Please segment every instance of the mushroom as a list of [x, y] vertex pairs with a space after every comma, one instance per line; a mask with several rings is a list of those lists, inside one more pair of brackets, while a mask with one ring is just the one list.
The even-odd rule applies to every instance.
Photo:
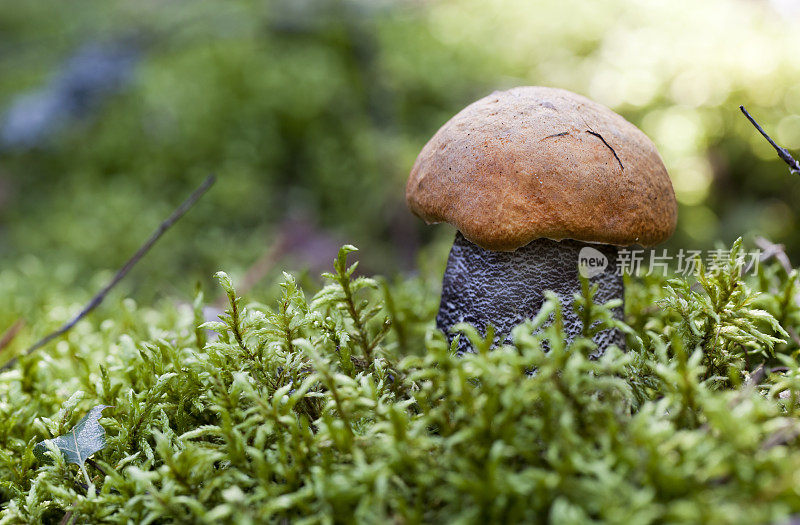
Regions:
[[[569, 341], [582, 331], [582, 323], [573, 309], [573, 295], [580, 291], [579, 258], [589, 263], [584, 274], [598, 287], [595, 302], [623, 299], [624, 285], [617, 263], [618, 248], [631, 245], [652, 246], [668, 239], [676, 228], [677, 206], [671, 181], [656, 148], [643, 132], [609, 109], [582, 96], [560, 89], [544, 87], [521, 87], [494, 93], [469, 105], [441, 127], [418, 155], [407, 182], [406, 197], [409, 208], [428, 223], [448, 222], [458, 229], [445, 270], [437, 326], [453, 341], [452, 326], [465, 321], [484, 333], [490, 323], [496, 328], [497, 342], [507, 341], [512, 327], [536, 315], [544, 301], [544, 292], [551, 289], [562, 301], [565, 331]], [[594, 336], [598, 356], [613, 343], [624, 349], [624, 336], [617, 330], [605, 330]], [[457, 352], [472, 351], [468, 342], [461, 337]], [[613, 313], [620, 319], [624, 311], [620, 305]]]

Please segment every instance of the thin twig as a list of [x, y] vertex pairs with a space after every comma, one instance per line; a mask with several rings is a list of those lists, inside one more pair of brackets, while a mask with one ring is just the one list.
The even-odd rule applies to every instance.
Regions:
[[14, 339], [19, 332], [25, 324], [25, 319], [19, 318], [6, 331], [0, 338], [0, 351], [4, 350]]
[[794, 174], [800, 174], [800, 165], [787, 150], [777, 145], [773, 140], [763, 129], [743, 106], [743, 105], [738, 106], [742, 112], [751, 123], [772, 146], [777, 152], [779, 157], [790, 167], [790, 171]]
[[[164, 220], [132, 257], [121, 267], [108, 284], [98, 292], [84, 308], [75, 316], [61, 327], [42, 338], [27, 349], [22, 355], [27, 356], [68, 331], [83, 318], [100, 305], [112, 288], [122, 280], [139, 260], [143, 257], [165, 232], [179, 220], [209, 189], [216, 182], [213, 175], [207, 178], [168, 218]], [[13, 358], [1, 367], [0, 371], [8, 370], [15, 365], [19, 356]]]
[[68, 525], [72, 522], [73, 514], [72, 508], [73, 510], [75, 506], [74, 503], [70, 508], [70, 510], [66, 512], [59, 523], [59, 525]]
[[[761, 251], [758, 258], [758, 264], [763, 263], [773, 258], [777, 259], [788, 275], [793, 269], [791, 262], [786, 254], [784, 245], [773, 243], [761, 236], [757, 236], [754, 241], [757, 246]], [[752, 258], [741, 272], [741, 275], [746, 275], [750, 273], [757, 264]]]
[[[273, 243], [264, 253], [247, 271], [240, 284], [237, 284], [236, 288], [239, 295], [243, 296], [264, 278], [275, 265], [281, 255], [285, 252], [288, 241], [288, 234], [285, 232], [281, 232]], [[222, 294], [213, 303], [214, 308], [223, 309], [228, 302], [227, 295]]]
[[787, 274], [790, 274], [793, 269], [792, 264], [786, 253], [784, 245], [773, 243], [761, 236], [757, 236], [754, 240], [755, 244], [763, 251], [759, 260], [759, 262], [763, 262], [773, 257], [777, 259]]

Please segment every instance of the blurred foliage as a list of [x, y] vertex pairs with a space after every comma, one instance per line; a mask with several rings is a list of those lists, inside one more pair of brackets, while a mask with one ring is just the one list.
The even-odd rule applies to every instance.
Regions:
[[800, 41], [800, 13], [789, 1], [741, 0], [678, 1], [641, 3], [628, 0], [589, 3], [576, 1], [474, 0], [435, 2], [345, 0], [163, 3], [79, 1], [6, 2], [0, 4], [0, 107], [10, 111], [23, 96], [65, 80], [64, 70], [85, 46], [127, 49], [136, 56], [124, 86], [62, 125], [33, 148], [6, 148], [0, 155], [0, 247], [6, 266], [34, 254], [48, 268], [63, 264], [76, 269], [75, 282], [57, 282], [58, 286], [82, 285], [95, 270], [117, 267], [202, 177], [214, 171], [223, 182], [170, 234], [171, 241], [153, 252], [131, 279], [144, 300], [156, 292], [189, 295], [196, 280], [206, 282], [221, 265], [240, 275], [284, 234], [294, 241], [282, 254], [294, 257], [296, 266], [318, 267], [342, 242], [310, 243], [306, 230], [291, 227], [297, 217], [326, 239], [345, 239], [370, 249], [364, 266], [382, 273], [412, 268], [416, 249], [435, 236], [449, 243], [448, 228], [427, 228], [404, 208], [404, 180], [417, 152], [441, 124], [462, 107], [492, 90], [527, 84], [554, 85], [582, 93], [622, 113], [654, 139], [670, 171], [681, 206], [674, 246], [706, 247], [718, 238], [730, 244], [733, 234], [756, 232], [788, 246], [790, 255], [800, 255], [798, 203], [800, 186], [736, 109], [744, 103], [784, 147], [800, 149], [800, 65], [793, 54]]
[[[800, 346], [790, 335], [800, 329], [796, 297], [786, 304], [786, 289], [795, 293], [797, 274], [772, 263], [744, 281], [735, 262], [701, 275], [699, 289], [651, 276], [652, 285], [633, 283], [628, 292], [632, 305], [661, 305], [654, 312], [631, 311], [632, 326], [615, 319], [608, 305], [595, 303], [589, 285], [576, 295], [576, 307], [596, 330], [617, 326], [628, 334], [628, 353], [611, 346], [600, 359], [587, 357], [597, 350], [589, 332], [566, 344], [559, 297], [550, 292], [540, 314], [513, 330], [513, 343], [490, 351], [491, 339], [464, 327], [477, 352], [459, 358], [433, 325], [439, 273], [389, 283], [354, 275], [347, 246], [340, 251], [326, 285], [311, 297], [290, 274], [283, 274], [280, 297], [271, 305], [242, 300], [226, 273], [217, 274], [229, 304], [217, 322], [202, 323], [203, 296], [179, 311], [118, 305], [99, 327], [85, 322], [54, 347], [25, 358], [0, 376], [0, 524], [35, 523], [442, 523], [782, 523], [800, 511], [796, 479], [800, 463]], [[99, 421], [107, 434], [103, 446], [83, 466], [53, 447], [43, 458], [35, 453], [40, 441], [66, 434], [87, 412], [93, 422], [100, 414], [98, 405], [108, 405]]]

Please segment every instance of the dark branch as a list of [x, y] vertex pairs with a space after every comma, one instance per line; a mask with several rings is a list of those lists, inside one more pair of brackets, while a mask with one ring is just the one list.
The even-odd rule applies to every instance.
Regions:
[[743, 105], [738, 106], [742, 112], [751, 123], [772, 146], [777, 152], [779, 157], [790, 167], [790, 171], [794, 174], [800, 174], [800, 163], [785, 149], [777, 145], [773, 140], [754, 119], [744, 107]]
[[[42, 338], [27, 349], [22, 355], [27, 356], [68, 331], [83, 318], [100, 305], [112, 288], [122, 280], [139, 260], [143, 257], [165, 232], [179, 220], [208, 190], [216, 182], [213, 175], [207, 178], [167, 219], [163, 221], [147, 240], [114, 276], [110, 282], [94, 296], [80, 312], [60, 328]], [[0, 372], [9, 369], [17, 363], [18, 357], [15, 357], [0, 368]]]
[[608, 144], [602, 135], [598, 133], [591, 130], [586, 130], [586, 132], [598, 138], [610, 149], [620, 166], [623, 171], [624, 167], [616, 152], [612, 146]]

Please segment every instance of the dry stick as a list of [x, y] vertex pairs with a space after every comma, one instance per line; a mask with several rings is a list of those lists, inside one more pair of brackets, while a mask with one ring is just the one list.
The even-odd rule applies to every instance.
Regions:
[[754, 241], [758, 248], [763, 250], [760, 259], [762, 261], [773, 257], [777, 259], [788, 275], [794, 268], [785, 251], [785, 245], [773, 243], [765, 238], [760, 236], [756, 236]]
[[[114, 276], [110, 282], [94, 296], [88, 304], [73, 318], [57, 330], [47, 335], [28, 348], [22, 355], [27, 356], [68, 331], [84, 317], [101, 304], [104, 299], [111, 289], [122, 280], [133, 267], [149, 250], [170, 227], [174, 225], [209, 189], [216, 182], [213, 175], [207, 178], [167, 219], [163, 221], [148, 239]], [[12, 359], [0, 368], [0, 371], [8, 370], [15, 365], [19, 356]]]
[[[59, 523], [59, 525], [68, 525], [72, 522], [73, 514], [73, 510], [68, 510], [64, 515]], [[70, 508], [71, 509], [75, 507], [74, 503]]]
[[800, 163], [798, 163], [787, 150], [777, 145], [773, 140], [763, 129], [743, 106], [743, 105], [738, 106], [742, 112], [751, 123], [772, 146], [777, 152], [779, 157], [790, 167], [790, 171], [794, 174], [800, 174]]
[[[762, 250], [758, 258], [758, 264], [764, 263], [773, 258], [777, 259], [788, 275], [793, 269], [791, 262], [786, 254], [784, 245], [773, 243], [761, 236], [756, 236], [754, 240], [755, 244]], [[756, 263], [752, 258], [745, 267], [741, 270], [741, 275], [747, 275], [755, 267]]]
[[[281, 232], [273, 244], [268, 249], [247, 271], [241, 282], [237, 284], [236, 288], [239, 295], [243, 296], [262, 280], [275, 265], [279, 258], [284, 252], [289, 240], [287, 232]], [[214, 301], [213, 306], [220, 309], [224, 308], [229, 300], [227, 294], [222, 294]]]
[[25, 324], [25, 320], [21, 318], [16, 320], [9, 329], [0, 337], [0, 351], [4, 350], [14, 339], [19, 332]]
[[[776, 151], [778, 155], [789, 167], [792, 174], [800, 174], [800, 163], [785, 149], [777, 145], [774, 141], [762, 128], [746, 109], [742, 104], [739, 107], [743, 114]], [[760, 263], [773, 256], [777, 258], [788, 274], [791, 272], [792, 268], [783, 246], [771, 243], [762, 237], [756, 237], [756, 244], [764, 251], [760, 258]], [[751, 262], [747, 269], [742, 273], [747, 273], [754, 263]]]

